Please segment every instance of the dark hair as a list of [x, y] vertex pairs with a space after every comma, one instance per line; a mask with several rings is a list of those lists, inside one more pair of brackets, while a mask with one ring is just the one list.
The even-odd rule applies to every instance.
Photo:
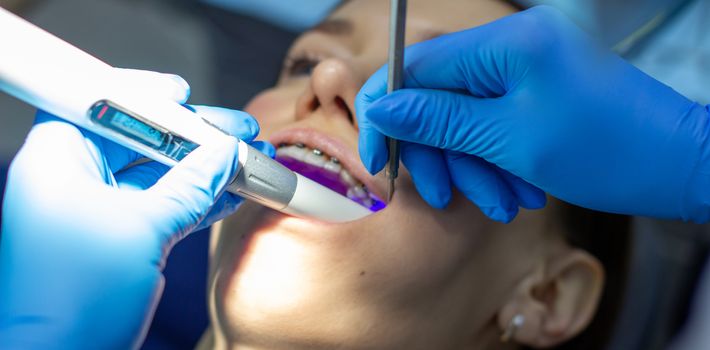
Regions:
[[555, 348], [561, 350], [568, 350], [603, 349], [610, 341], [615, 324], [621, 308], [628, 275], [628, 258], [631, 252], [630, 237], [631, 217], [598, 212], [566, 204], [562, 204], [561, 213], [567, 242], [571, 245], [587, 251], [598, 259], [604, 267], [605, 273], [605, 279], [603, 291], [597, 312], [589, 326], [576, 337]]

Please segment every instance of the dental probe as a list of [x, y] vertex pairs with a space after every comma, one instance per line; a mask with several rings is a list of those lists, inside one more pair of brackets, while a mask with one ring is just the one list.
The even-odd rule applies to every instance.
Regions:
[[[389, 43], [388, 58], [388, 69], [387, 92], [389, 94], [403, 87], [403, 57], [405, 33], [406, 11], [406, 0], [391, 0], [390, 13]], [[388, 160], [385, 170], [385, 174], [389, 181], [388, 186], [388, 203], [393, 198], [395, 187], [395, 180], [398, 176], [398, 171], [400, 159], [400, 148], [399, 141], [393, 138], [387, 137], [386, 139], [388, 146]]]
[[[5, 10], [0, 7], [0, 89], [40, 109], [47, 111], [80, 127], [100, 135], [166, 165], [173, 166], [201, 144], [206, 144], [224, 132], [172, 100], [155, 98], [134, 92], [133, 86], [127, 86], [117, 70], [100, 60]], [[240, 196], [287, 214], [330, 222], [343, 222], [358, 219], [371, 214], [369, 210], [336, 192], [292, 171], [239, 139], [238, 145], [239, 171], [227, 190]]]

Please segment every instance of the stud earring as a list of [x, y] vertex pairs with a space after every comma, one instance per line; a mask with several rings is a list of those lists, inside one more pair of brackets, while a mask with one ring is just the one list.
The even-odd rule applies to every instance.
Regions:
[[516, 314], [511, 320], [506, 328], [502, 334], [500, 338], [500, 342], [506, 343], [510, 341], [514, 337], [515, 333], [519, 328], [523, 326], [525, 319], [522, 314]]

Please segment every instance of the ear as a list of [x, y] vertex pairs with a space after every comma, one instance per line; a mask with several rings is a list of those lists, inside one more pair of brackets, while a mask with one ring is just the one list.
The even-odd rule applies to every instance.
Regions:
[[502, 333], [507, 329], [515, 316], [519, 314], [524, 317], [524, 322], [515, 331], [510, 340], [536, 348], [545, 348], [555, 346], [570, 340], [586, 328], [593, 318], [601, 296], [604, 279], [603, 268], [599, 261], [588, 253], [579, 249], [567, 248], [561, 254], [557, 254], [535, 268], [519, 283], [509, 301], [503, 306], [498, 315], [498, 324]]

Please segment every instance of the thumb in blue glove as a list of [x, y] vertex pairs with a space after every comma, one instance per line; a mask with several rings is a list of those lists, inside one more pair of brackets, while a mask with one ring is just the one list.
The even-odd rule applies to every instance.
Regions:
[[[161, 293], [163, 282], [161, 271], [167, 253], [178, 240], [198, 226], [207, 224], [233, 212], [241, 199], [223, 191], [238, 169], [236, 139], [224, 136], [198, 148], [172, 169], [153, 162], [130, 166], [140, 155], [43, 112], [39, 112], [25, 143], [11, 165], [3, 208], [2, 241], [0, 248], [0, 345], [11, 348], [80, 348], [103, 349], [137, 347], [141, 342]], [[237, 111], [197, 106], [193, 107], [197, 114], [245, 141], [252, 141], [258, 132], [258, 125], [248, 114]], [[182, 79], [152, 73], [152, 79], [133, 78], [135, 86], [155, 86], [156, 90], [147, 92], [159, 98], [171, 97], [182, 104], [190, 93]], [[265, 151], [274, 151], [269, 146], [261, 146]]]
[[[386, 74], [384, 68], [373, 75], [361, 90], [356, 103], [360, 132], [360, 154], [365, 165], [373, 174], [384, 166], [385, 145], [383, 139], [386, 135], [419, 145], [403, 150], [402, 158], [423, 197], [430, 203], [440, 206], [442, 195], [452, 183], [492, 218], [506, 222], [515, 216], [518, 206], [535, 207], [544, 204], [543, 191], [574, 204], [602, 211], [707, 222], [710, 217], [708, 202], [710, 155], [707, 145], [708, 131], [708, 110], [682, 96], [596, 44], [559, 12], [549, 7], [537, 7], [476, 28], [443, 36], [408, 48], [405, 55], [405, 88], [385, 97]], [[439, 150], [439, 160], [428, 163], [445, 168], [449, 179], [432, 178], [423, 167], [416, 165], [418, 159], [433, 154], [432, 148]]]

